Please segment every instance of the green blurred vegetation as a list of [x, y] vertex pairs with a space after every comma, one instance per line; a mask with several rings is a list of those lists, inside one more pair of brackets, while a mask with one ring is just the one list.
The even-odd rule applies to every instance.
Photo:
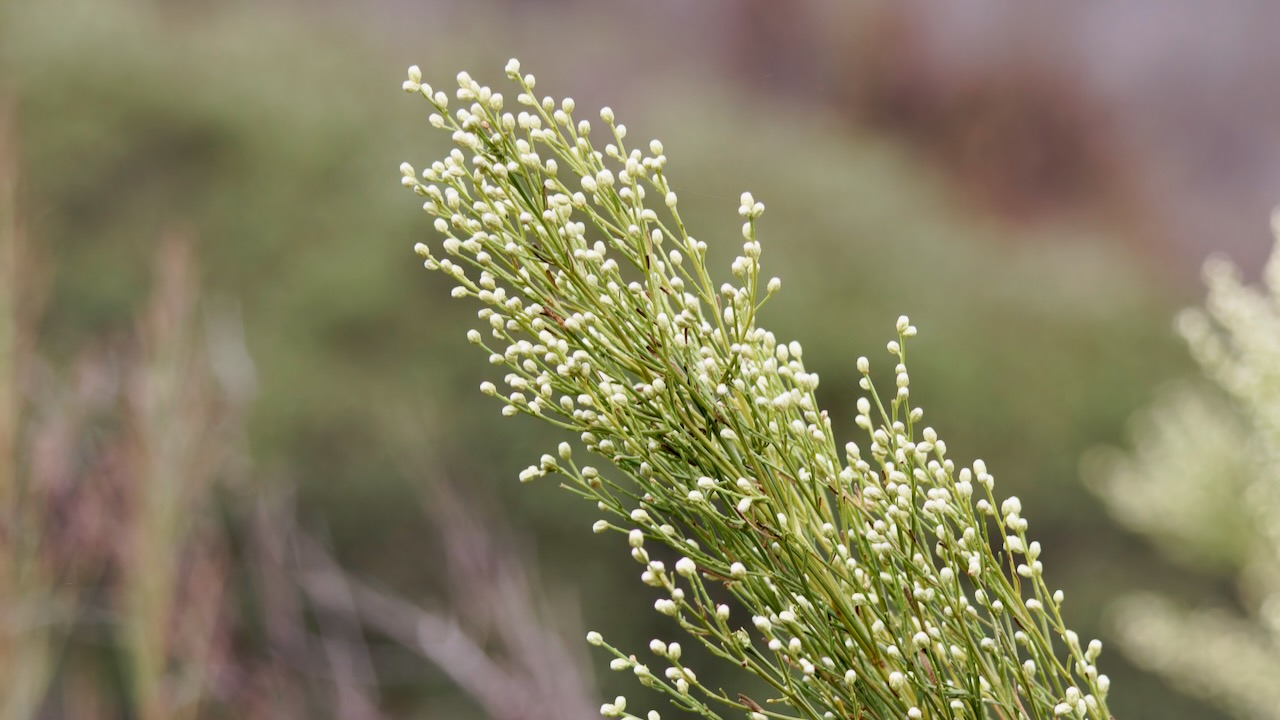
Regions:
[[[207, 293], [241, 308], [260, 388], [248, 433], [259, 484], [297, 483], [303, 520], [326, 521], [343, 564], [412, 595], [447, 602], [436, 544], [416, 501], [425, 477], [450, 476], [472, 485], [536, 542], [547, 585], [575, 589], [586, 624], [640, 650], [663, 626], [621, 545], [588, 536], [593, 512], [550, 487], [516, 488], [515, 473], [551, 445], [549, 432], [526, 421], [498, 421], [498, 407], [474, 392], [490, 368], [461, 340], [475, 310], [448, 300], [447, 286], [419, 269], [410, 246], [433, 235], [425, 217], [397, 182], [399, 161], [424, 162], [445, 152], [420, 111], [398, 93], [407, 53], [437, 86], [447, 86], [458, 68], [495, 79], [511, 54], [564, 92], [582, 64], [547, 40], [567, 22], [600, 46], [625, 41], [624, 29], [593, 25], [592, 17], [503, 19], [492, 7], [450, 27], [424, 26], [419, 35], [360, 24], [342, 11], [100, 0], [0, 4], [0, 85], [16, 101], [27, 230], [55, 270], [38, 340], [46, 357], [63, 365], [105, 338], [128, 331], [145, 296], [155, 239], [178, 227], [198, 238]], [[761, 321], [780, 336], [801, 339], [839, 433], [852, 425], [853, 358], [879, 352], [898, 314], [909, 313], [922, 332], [913, 349], [913, 390], [960, 460], [982, 455], [1007, 493], [1021, 495], [1052, 580], [1066, 590], [1072, 624], [1096, 633], [1103, 604], [1126, 587], [1185, 583], [1116, 529], [1079, 485], [1076, 466], [1084, 450], [1119, 437], [1127, 416], [1163, 381], [1188, 367], [1167, 326], [1179, 299], [1096, 229], [1014, 227], [970, 208], [910, 149], [715, 82], [709, 70], [674, 67], [601, 91], [637, 137], [662, 136], [688, 224], [727, 263], [738, 243], [737, 195], [747, 188], [770, 207], [762, 225], [765, 273], [782, 276], [783, 290]], [[1114, 708], [1123, 717], [1208, 717], [1108, 652], [1102, 660], [1114, 680]], [[424, 669], [390, 694], [392, 711], [411, 714], [433, 706], [451, 718], [470, 716], [437, 673]], [[603, 676], [601, 697], [632, 688], [630, 677]], [[426, 466], [412, 464], [419, 443], [432, 447]]]

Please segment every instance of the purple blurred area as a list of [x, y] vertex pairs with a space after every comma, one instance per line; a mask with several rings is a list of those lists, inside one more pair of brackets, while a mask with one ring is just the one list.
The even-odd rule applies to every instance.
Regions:
[[1021, 4], [984, 0], [879, 2], [739, 0], [600, 2], [569, 0], [516, 0], [509, 2], [386, 2], [368, 17], [403, 27], [421, 22], [471, 33], [482, 44], [487, 24], [519, 38], [522, 23], [544, 28], [555, 17], [585, 19], [614, 42], [539, 44], [533, 54], [553, 54], [604, 86], [690, 72], [796, 103], [801, 112], [829, 112], [854, 125], [900, 136], [969, 191], [973, 200], [1012, 218], [1030, 223], [1063, 221], [1107, 228], [1141, 249], [1152, 265], [1188, 280], [1209, 252], [1223, 251], [1247, 268], [1259, 266], [1270, 244], [1264, 219], [1280, 199], [1280, 96], [1273, 91], [1280, 69], [1280, 45], [1274, 41], [1280, 6], [1261, 2], [1211, 3], [1183, 0], [1147, 5], [1116, 0]]

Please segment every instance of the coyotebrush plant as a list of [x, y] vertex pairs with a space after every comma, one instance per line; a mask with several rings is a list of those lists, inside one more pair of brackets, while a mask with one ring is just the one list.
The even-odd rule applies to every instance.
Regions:
[[1159, 672], [1184, 689], [1213, 701], [1242, 718], [1280, 719], [1280, 562], [1280, 396], [1280, 209], [1271, 218], [1276, 245], [1262, 275], [1262, 288], [1246, 287], [1234, 266], [1217, 258], [1204, 268], [1209, 293], [1205, 308], [1184, 311], [1177, 325], [1207, 376], [1225, 393], [1231, 404], [1200, 389], [1176, 393], [1149, 412], [1133, 453], [1104, 462], [1093, 470], [1097, 490], [1122, 522], [1156, 540], [1156, 548], [1184, 559], [1208, 561], [1237, 573], [1245, 613], [1187, 608], [1147, 593], [1124, 598], [1115, 609], [1116, 629], [1123, 648], [1138, 662]]
[[[588, 121], [574, 119], [574, 101], [534, 97], [535, 80], [512, 59], [505, 72], [517, 86], [518, 112], [505, 111], [503, 96], [459, 73], [456, 110], [411, 67], [404, 88], [431, 103], [430, 125], [451, 132], [456, 149], [420, 172], [404, 163], [402, 183], [421, 197], [443, 241], [437, 250], [417, 244], [426, 266], [456, 280], [453, 297], [479, 299], [487, 335], [473, 328], [467, 338], [506, 371], [503, 386], [485, 381], [481, 392], [501, 400], [503, 415], [533, 415], [578, 436], [588, 452], [608, 460], [611, 470], [578, 463], [568, 442], [519, 474], [523, 482], [554, 473], [606, 515], [593, 530], [624, 532], [644, 583], [660, 591], [655, 607], [715, 656], [744, 668], [771, 686], [776, 697], [753, 697], [707, 687], [683, 660], [680, 643], [653, 639], [646, 659], [613, 646], [593, 631], [587, 640], [614, 655], [610, 666], [667, 695], [676, 707], [708, 717], [791, 718], [1107, 718], [1108, 677], [1097, 672], [1098, 640], [1083, 646], [1062, 619], [1063, 592], [1049, 590], [1017, 498], [996, 499], [993, 478], [981, 460], [959, 468], [912, 401], [905, 345], [917, 330], [902, 316], [888, 348], [896, 381], [886, 394], [876, 390], [866, 357], [855, 361], [865, 395], [857, 401], [856, 425], [867, 435], [864, 448], [850, 441], [840, 452], [827, 415], [815, 402], [818, 375], [805, 370], [800, 344], [783, 342], [754, 322], [761, 306], [780, 289], [779, 279], [761, 280], [757, 223], [765, 207], [746, 192], [741, 197], [743, 252], [731, 264], [732, 283], [715, 284], [706, 265], [707, 243], [689, 235], [669, 180], [661, 142], [630, 150], [625, 127], [603, 108], [603, 141]], [[600, 708], [605, 717], [638, 718], [622, 697]], [[681, 558], [670, 568], [649, 554], [649, 543], [665, 544]]]

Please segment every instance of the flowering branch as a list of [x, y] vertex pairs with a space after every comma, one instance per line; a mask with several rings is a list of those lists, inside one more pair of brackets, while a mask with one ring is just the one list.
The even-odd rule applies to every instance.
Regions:
[[[743, 252], [730, 266], [735, 283], [715, 284], [705, 264], [707, 244], [688, 234], [667, 178], [662, 143], [628, 150], [627, 129], [603, 108], [603, 148], [593, 142], [591, 122], [573, 119], [574, 101], [534, 97], [535, 79], [511, 60], [506, 75], [518, 85], [518, 113], [504, 111], [504, 97], [460, 73], [453, 114], [447, 94], [432, 89], [413, 66], [403, 87], [432, 104], [431, 126], [450, 131], [458, 148], [420, 173], [404, 163], [402, 183], [421, 197], [441, 236], [443, 255], [417, 244], [426, 266], [455, 279], [454, 298], [477, 297], [492, 340], [472, 329], [467, 339], [488, 351], [491, 364], [507, 368], [503, 389], [487, 381], [481, 391], [502, 401], [504, 415], [531, 414], [577, 435], [587, 451], [608, 460], [613, 470], [577, 464], [569, 442], [520, 473], [521, 481], [559, 473], [568, 489], [596, 503], [604, 516], [593, 529], [624, 532], [644, 583], [662, 592], [654, 606], [714, 655], [748, 670], [774, 689], [776, 701], [732, 695], [703, 685], [675, 642], [652, 641], [655, 669], [591, 632], [587, 640], [613, 654], [612, 667], [667, 695], [676, 707], [713, 719], [724, 713], [752, 718], [1106, 718], [1107, 677], [1095, 669], [1100, 643], [1083, 646], [1061, 617], [1063, 593], [1048, 588], [1017, 497], [998, 500], [984, 463], [958, 468], [911, 399], [905, 344], [917, 329], [903, 316], [887, 349], [895, 365], [895, 388], [883, 396], [870, 380], [870, 361], [860, 357], [856, 425], [867, 434], [866, 449], [847, 442], [841, 456], [826, 413], [815, 402], [818, 375], [805, 370], [800, 344], [783, 342], [755, 323], [757, 312], [781, 287], [777, 278], [761, 283], [756, 224], [765, 207], [746, 192], [741, 197]], [[649, 556], [648, 543], [667, 545], [682, 557], [671, 569]], [[635, 718], [620, 697], [600, 709], [606, 717]], [[747, 614], [749, 622], [734, 620], [729, 598]]]

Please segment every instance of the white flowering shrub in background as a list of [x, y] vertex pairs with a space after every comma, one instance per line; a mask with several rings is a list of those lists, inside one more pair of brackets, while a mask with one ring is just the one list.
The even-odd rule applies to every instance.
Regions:
[[[624, 533], [644, 584], [658, 592], [655, 608], [711, 654], [756, 676], [772, 687], [775, 697], [756, 697], [704, 686], [676, 640], [654, 639], [645, 654], [616, 648], [595, 632], [587, 640], [612, 654], [611, 667], [666, 695], [677, 708], [711, 718], [1107, 718], [1108, 679], [1094, 666], [1102, 645], [1095, 640], [1083, 645], [1062, 619], [1063, 592], [1049, 589], [1017, 497], [999, 498], [983, 461], [960, 467], [912, 401], [905, 343], [917, 331], [904, 316], [887, 348], [896, 381], [886, 394], [874, 387], [867, 358], [855, 362], [866, 395], [857, 402], [856, 424], [867, 437], [840, 446], [814, 396], [819, 377], [806, 371], [801, 348], [756, 325], [756, 314], [781, 283], [761, 278], [756, 224], [765, 208], [748, 193], [741, 195], [743, 250], [731, 265], [732, 283], [714, 281], [705, 263], [706, 243], [690, 235], [667, 177], [662, 143], [629, 148], [626, 128], [605, 108], [600, 129], [574, 117], [574, 102], [534, 96], [535, 81], [512, 60], [506, 75], [519, 86], [512, 112], [501, 95], [460, 73], [453, 111], [447, 93], [431, 89], [413, 66], [403, 87], [433, 105], [432, 126], [451, 132], [457, 149], [420, 171], [404, 163], [402, 183], [420, 196], [443, 239], [438, 248], [415, 247], [427, 266], [456, 280], [453, 296], [480, 300], [483, 328], [467, 334], [506, 375], [481, 390], [503, 402], [503, 415], [533, 415], [568, 431], [609, 468], [579, 463], [568, 441], [520, 474], [524, 482], [555, 473], [603, 513], [593, 530]], [[649, 718], [620, 697], [600, 709], [605, 717]], [[680, 558], [670, 568], [649, 554], [653, 544], [666, 546]]]
[[[1280, 295], [1280, 249], [1265, 266], [1263, 289], [1245, 287], [1235, 268], [1221, 259], [1209, 262], [1205, 274], [1209, 292], [1205, 310], [1186, 310], [1177, 325], [1206, 374], [1233, 400], [1235, 407], [1205, 390], [1179, 389], [1145, 415], [1131, 456], [1104, 456], [1085, 471], [1119, 520], [1156, 540], [1156, 546], [1180, 559], [1226, 567], [1237, 572], [1245, 616], [1223, 610], [1189, 610], [1150, 594], [1126, 599], [1117, 605], [1115, 629], [1132, 658], [1244, 718], [1280, 719], [1280, 297]], [[1273, 231], [1280, 240], [1280, 216], [1273, 216]]]

